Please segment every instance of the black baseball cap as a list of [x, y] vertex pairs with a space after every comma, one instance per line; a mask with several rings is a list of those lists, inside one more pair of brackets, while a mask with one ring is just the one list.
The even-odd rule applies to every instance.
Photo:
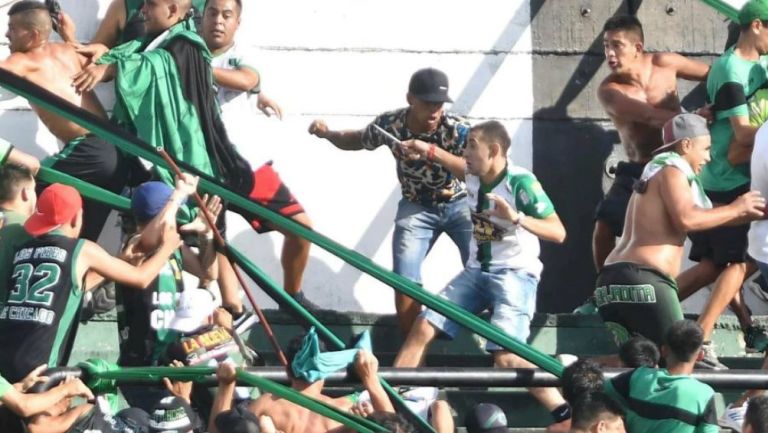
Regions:
[[465, 416], [465, 425], [468, 433], [506, 433], [509, 431], [507, 425], [507, 419], [502, 409], [497, 405], [489, 403], [479, 403]]
[[432, 68], [425, 68], [417, 71], [412, 75], [409, 85], [409, 93], [418, 99], [427, 102], [442, 103], [454, 101], [448, 95], [449, 84], [447, 75], [442, 71]]
[[116, 414], [114, 418], [117, 430], [124, 433], [148, 433], [150, 429], [149, 425], [151, 421], [148, 413], [140, 408], [131, 407], [122, 410]]
[[257, 417], [244, 406], [238, 405], [234, 409], [222, 412], [215, 419], [215, 424], [219, 432], [234, 433], [260, 433], [259, 423]]

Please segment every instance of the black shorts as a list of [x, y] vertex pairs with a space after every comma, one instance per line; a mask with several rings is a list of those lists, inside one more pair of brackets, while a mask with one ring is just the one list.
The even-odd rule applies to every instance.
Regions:
[[615, 178], [613, 183], [603, 200], [599, 204], [596, 211], [595, 220], [603, 222], [609, 226], [616, 237], [621, 237], [623, 230], [626, 212], [630, 198], [633, 192], [633, 184], [641, 177], [645, 164], [634, 162], [619, 162], [616, 168]]
[[[724, 266], [730, 263], [742, 263], [746, 261], [748, 240], [749, 223], [738, 226], [724, 226], [704, 231], [691, 233], [689, 235], [692, 245], [689, 256], [690, 260], [698, 262], [705, 258], [710, 260], [719, 266]], [[706, 191], [707, 195], [713, 203], [728, 204], [740, 196], [749, 191], [751, 185], [747, 184], [729, 191], [721, 192]]]
[[[68, 142], [61, 151], [43, 161], [41, 164], [107, 190], [114, 193], [119, 194], [128, 183], [131, 171], [129, 161], [115, 146], [93, 135], [88, 135]], [[83, 208], [84, 214], [83, 226], [81, 237], [96, 242], [111, 210], [109, 206], [90, 200], [85, 199]], [[40, 183], [38, 187], [38, 193], [48, 185]]]
[[684, 318], [678, 296], [677, 286], [674, 280], [655, 269], [633, 263], [620, 262], [605, 266], [597, 277], [595, 299], [598, 311], [608, 327], [612, 331], [626, 329], [626, 335], [617, 335], [617, 343], [632, 334], [639, 334], [653, 341], [658, 345], [662, 344], [666, 332], [674, 322]]

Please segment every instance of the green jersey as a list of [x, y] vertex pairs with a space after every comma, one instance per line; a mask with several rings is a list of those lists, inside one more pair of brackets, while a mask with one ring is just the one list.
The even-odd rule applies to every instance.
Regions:
[[626, 414], [627, 430], [636, 433], [719, 433], [715, 409], [714, 392], [712, 388], [686, 375], [672, 375], [665, 369], [641, 367], [634, 370], [624, 373], [605, 383], [605, 391], [624, 407]]
[[712, 64], [707, 81], [707, 102], [713, 104], [714, 121], [710, 128], [712, 142], [711, 161], [703, 167], [700, 178], [705, 189], [709, 191], [729, 191], [750, 183], [749, 167], [748, 163], [732, 166], [727, 159], [728, 149], [734, 133], [729, 119], [734, 116], [749, 116], [748, 103], [757, 90], [768, 86], [768, 75], [766, 71], [768, 64], [768, 56], [761, 56], [757, 62], [743, 59], [734, 53], [734, 49], [730, 48]]
[[17, 248], [31, 240], [32, 238], [23, 227], [26, 217], [23, 215], [13, 211], [7, 211], [0, 209], [0, 304], [5, 302], [8, 290], [6, 285], [12, 265], [13, 256]]

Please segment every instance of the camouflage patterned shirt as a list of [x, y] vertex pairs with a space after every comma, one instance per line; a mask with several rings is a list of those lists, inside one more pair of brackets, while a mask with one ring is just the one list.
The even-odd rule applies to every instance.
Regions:
[[[388, 140], [379, 132], [373, 128], [374, 123], [401, 141], [412, 139], [418, 139], [429, 143], [433, 143], [454, 155], [461, 156], [466, 145], [470, 129], [469, 123], [464, 119], [452, 114], [445, 113], [438, 128], [434, 132], [427, 134], [417, 134], [410, 131], [406, 126], [408, 107], [380, 114], [364, 131], [362, 138], [363, 147], [368, 150], [373, 150], [383, 145], [388, 145]], [[403, 160], [395, 147], [389, 146], [397, 161], [397, 175], [401, 184], [403, 197], [410, 201], [428, 206], [432, 206], [442, 201], [440, 197], [446, 195], [464, 193], [465, 185], [455, 177], [445, 168], [438, 164], [431, 164], [424, 160], [412, 161]]]

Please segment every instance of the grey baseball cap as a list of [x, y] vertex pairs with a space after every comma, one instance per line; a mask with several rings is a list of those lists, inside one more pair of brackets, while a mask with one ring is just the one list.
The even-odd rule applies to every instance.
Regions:
[[656, 154], [670, 150], [676, 143], [683, 139], [687, 138], [691, 139], [697, 137], [710, 135], [706, 119], [696, 114], [690, 113], [683, 113], [677, 115], [665, 123], [662, 129], [662, 133], [663, 145], [655, 150], [653, 153]]

